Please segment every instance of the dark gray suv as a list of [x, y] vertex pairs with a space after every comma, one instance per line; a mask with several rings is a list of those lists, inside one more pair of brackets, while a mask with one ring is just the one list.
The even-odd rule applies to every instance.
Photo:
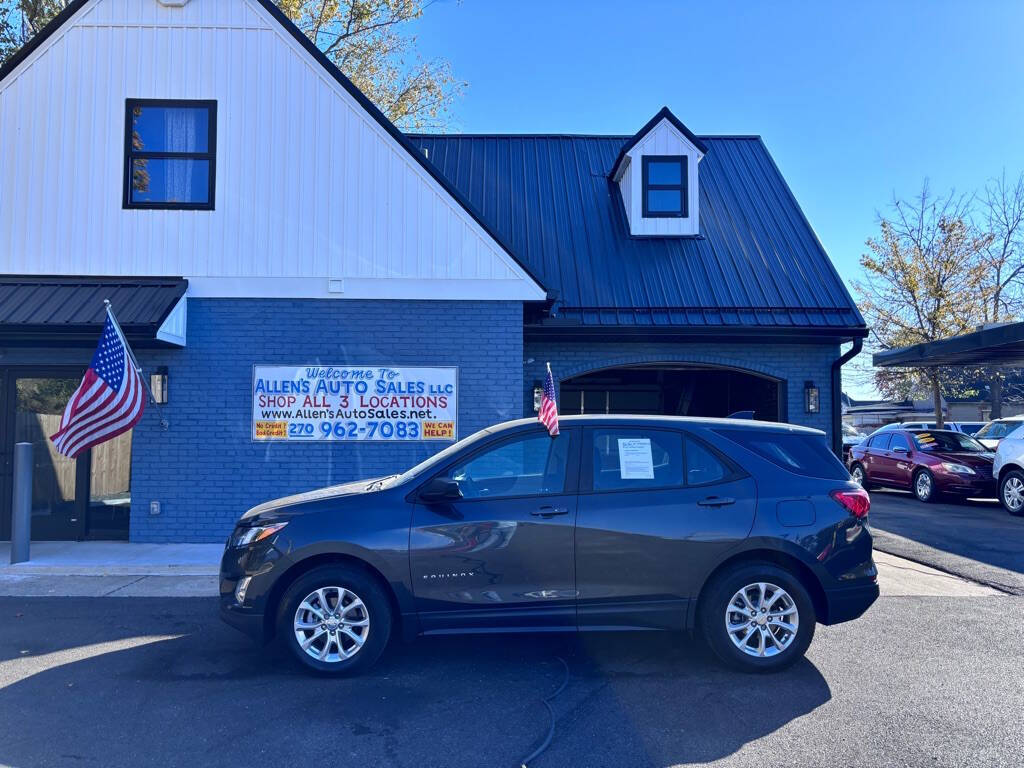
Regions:
[[867, 520], [869, 499], [830, 451], [821, 432], [787, 425], [734, 420], [631, 416], [563, 417], [560, 435], [552, 439], [535, 419], [507, 422], [476, 433], [401, 474], [337, 486], [269, 502], [244, 513], [230, 537], [222, 560], [220, 588], [223, 619], [261, 641], [278, 638], [310, 669], [325, 673], [353, 673], [373, 665], [395, 631], [404, 636], [466, 632], [655, 630], [697, 631], [721, 660], [748, 671], [775, 671], [798, 660], [811, 642], [816, 622], [832, 624], [858, 618], [879, 595]]

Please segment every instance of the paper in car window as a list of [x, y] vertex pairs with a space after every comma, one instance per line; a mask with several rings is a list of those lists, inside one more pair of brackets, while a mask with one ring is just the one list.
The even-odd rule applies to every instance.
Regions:
[[621, 479], [654, 479], [654, 470], [651, 443], [650, 439], [645, 438], [641, 439], [618, 439], [619, 462]]

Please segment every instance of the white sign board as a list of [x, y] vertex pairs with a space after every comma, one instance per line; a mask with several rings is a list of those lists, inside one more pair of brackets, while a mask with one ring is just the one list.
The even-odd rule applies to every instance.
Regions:
[[454, 441], [457, 435], [457, 368], [420, 368], [372, 366], [277, 366], [255, 365], [253, 376], [252, 439], [256, 441], [306, 441], [329, 440], [369, 441], [418, 441], [431, 440]]
[[619, 438], [618, 443], [620, 474], [621, 479], [654, 479], [653, 459], [650, 439], [623, 439]]

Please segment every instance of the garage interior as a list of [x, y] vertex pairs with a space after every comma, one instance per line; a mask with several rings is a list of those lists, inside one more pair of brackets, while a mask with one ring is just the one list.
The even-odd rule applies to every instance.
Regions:
[[778, 421], [786, 419], [780, 405], [784, 402], [784, 384], [774, 379], [744, 371], [713, 366], [660, 364], [609, 368], [567, 379], [561, 382], [559, 410], [565, 414], [632, 414], [725, 417], [738, 412], [753, 411], [753, 419]]

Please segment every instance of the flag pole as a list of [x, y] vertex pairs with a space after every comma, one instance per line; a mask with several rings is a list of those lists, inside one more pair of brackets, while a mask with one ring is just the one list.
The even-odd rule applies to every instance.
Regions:
[[161, 405], [156, 399], [151, 390], [149, 383], [143, 374], [142, 369], [125, 337], [123, 332], [113, 312], [111, 303], [109, 299], [104, 299], [105, 310], [120, 337], [130, 359], [152, 402], [157, 409], [161, 428], [167, 430], [169, 423], [165, 416]]

